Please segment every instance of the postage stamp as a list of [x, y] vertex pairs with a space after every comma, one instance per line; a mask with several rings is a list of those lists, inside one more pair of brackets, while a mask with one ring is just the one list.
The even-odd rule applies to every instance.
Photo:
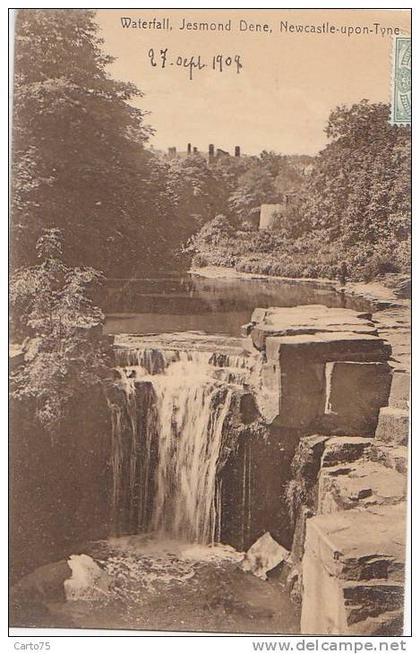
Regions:
[[393, 78], [392, 101], [392, 112], [391, 119], [394, 124], [411, 124], [411, 38], [404, 36], [395, 37], [393, 60]]

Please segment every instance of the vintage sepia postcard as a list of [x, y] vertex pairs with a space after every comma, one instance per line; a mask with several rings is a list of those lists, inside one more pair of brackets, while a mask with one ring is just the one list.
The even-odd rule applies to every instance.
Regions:
[[410, 636], [410, 620], [404, 597], [410, 572], [406, 553], [409, 444], [411, 244], [411, 9], [81, 9], [14, 9], [12, 58], [10, 272], [10, 627], [27, 629], [108, 630], [311, 636]]

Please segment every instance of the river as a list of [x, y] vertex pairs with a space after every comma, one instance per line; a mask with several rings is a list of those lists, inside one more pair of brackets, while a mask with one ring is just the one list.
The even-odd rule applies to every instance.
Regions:
[[300, 284], [273, 279], [209, 279], [186, 273], [172, 272], [149, 278], [107, 280], [98, 300], [106, 315], [105, 331], [110, 334], [121, 333], [153, 333], [197, 330], [212, 334], [222, 334], [238, 336], [242, 325], [248, 322], [255, 307], [265, 307], [274, 306], [289, 307], [297, 305], [322, 304], [328, 307], [341, 307], [367, 310], [368, 306], [362, 306], [362, 301], [346, 297], [329, 288], [315, 288], [306, 283]]

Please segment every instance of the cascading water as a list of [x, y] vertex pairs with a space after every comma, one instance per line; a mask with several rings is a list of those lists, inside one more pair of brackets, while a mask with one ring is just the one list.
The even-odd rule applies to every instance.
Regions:
[[113, 477], [114, 530], [119, 533], [137, 533], [143, 531], [151, 531], [184, 541], [202, 543], [214, 543], [220, 540], [221, 494], [219, 474], [226, 438], [226, 425], [236, 394], [243, 391], [244, 386], [250, 379], [255, 361], [242, 354], [196, 350], [191, 351], [145, 347], [139, 344], [135, 347], [120, 347], [116, 351], [120, 395], [118, 401], [111, 401], [113, 436]]
[[169, 367], [166, 375], [160, 375], [155, 383], [159, 421], [159, 460], [152, 525], [154, 530], [167, 531], [175, 536], [202, 543], [214, 541], [216, 537], [216, 515], [215, 498], [217, 463], [222, 442], [222, 430], [230, 405], [233, 390], [220, 387], [220, 383], [209, 381], [206, 377], [202, 366], [188, 365], [180, 362]]

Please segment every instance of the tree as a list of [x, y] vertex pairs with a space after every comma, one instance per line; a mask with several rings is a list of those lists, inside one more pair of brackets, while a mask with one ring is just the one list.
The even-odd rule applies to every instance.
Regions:
[[202, 227], [205, 223], [214, 218], [217, 213], [224, 208], [225, 195], [222, 181], [212, 166], [209, 166], [205, 158], [197, 153], [183, 158], [176, 157], [170, 161], [168, 171], [168, 190], [172, 195], [175, 212], [177, 228], [182, 231], [183, 237], [185, 239]]
[[73, 396], [78, 392], [83, 392], [98, 381], [107, 371], [107, 352], [101, 338], [104, 317], [102, 311], [92, 303], [88, 290], [101, 280], [101, 274], [92, 268], [68, 267], [63, 260], [61, 233], [56, 227], [45, 230], [36, 245], [39, 265], [16, 270], [11, 279], [10, 296], [15, 338], [26, 338], [25, 363], [12, 372], [11, 383], [12, 397], [18, 400], [30, 400], [34, 402], [36, 415], [43, 426], [51, 435], [57, 429]]
[[237, 216], [240, 222], [249, 220], [259, 210], [262, 203], [275, 203], [279, 201], [279, 196], [274, 187], [274, 179], [269, 170], [256, 163], [239, 178], [236, 189], [231, 195], [229, 199], [229, 205], [233, 214]]
[[347, 246], [359, 243], [380, 243], [387, 239], [404, 240], [408, 238], [410, 214], [410, 128], [389, 124], [389, 106], [383, 103], [371, 104], [364, 100], [350, 107], [339, 107], [331, 113], [326, 130], [330, 142], [317, 158], [305, 192], [305, 202], [302, 210], [313, 228], [323, 230], [330, 242], [340, 238]]
[[132, 84], [115, 81], [106, 71], [113, 59], [103, 53], [94, 11], [83, 9], [62, 10], [20, 9], [17, 16], [16, 35], [15, 83], [13, 105], [12, 202], [12, 262], [15, 267], [34, 264], [35, 244], [42, 229], [52, 224], [60, 228], [67, 245], [68, 261], [74, 265], [91, 264], [109, 274], [121, 274], [132, 269], [139, 259], [161, 255], [163, 247], [168, 247], [168, 239], [164, 232], [166, 214], [162, 214], [158, 199], [162, 184], [161, 170], [156, 157], [144, 148], [151, 130], [144, 123], [144, 112], [135, 105], [142, 96], [141, 91]]
[[291, 164], [289, 157], [273, 152], [263, 151], [259, 157], [251, 157], [247, 169], [239, 176], [235, 188], [229, 197], [229, 203], [232, 213], [236, 215], [241, 222], [246, 221], [259, 212], [262, 203], [282, 203], [287, 195], [298, 193], [302, 185], [303, 177], [301, 172]]

